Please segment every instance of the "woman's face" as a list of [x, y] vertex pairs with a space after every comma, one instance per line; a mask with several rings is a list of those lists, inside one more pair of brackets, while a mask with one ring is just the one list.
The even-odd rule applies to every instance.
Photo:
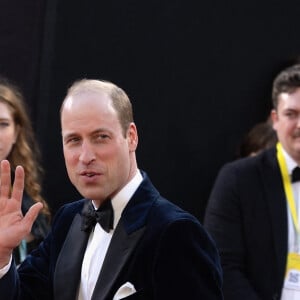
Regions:
[[16, 141], [17, 135], [17, 130], [13, 119], [12, 112], [10, 108], [7, 103], [1, 102], [0, 103], [0, 161], [7, 158], [13, 146]]

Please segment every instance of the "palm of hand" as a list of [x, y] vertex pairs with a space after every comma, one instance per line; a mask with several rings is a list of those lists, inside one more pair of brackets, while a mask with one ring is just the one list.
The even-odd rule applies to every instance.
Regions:
[[15, 172], [15, 180], [11, 189], [11, 174], [10, 165], [7, 160], [2, 160], [0, 166], [0, 267], [8, 263], [9, 259], [14, 248], [18, 246], [22, 239], [29, 234], [33, 223], [42, 207], [42, 203], [37, 203], [31, 207], [25, 216], [22, 215], [21, 208], [22, 198], [24, 186], [24, 171], [22, 167], [18, 166]]

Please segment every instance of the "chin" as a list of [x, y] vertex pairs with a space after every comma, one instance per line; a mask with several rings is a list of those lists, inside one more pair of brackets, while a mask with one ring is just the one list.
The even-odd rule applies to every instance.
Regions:
[[298, 148], [294, 148], [292, 158], [293, 156], [294, 160], [296, 160], [299, 164], [300, 160], [300, 147], [296, 147]]
[[295, 152], [300, 154], [300, 141], [296, 143], [295, 143], [293, 148], [293, 152], [294, 150]]
[[97, 201], [99, 201], [99, 199], [103, 199], [104, 198], [100, 193], [92, 192], [89, 190], [86, 190], [82, 191], [81, 195], [85, 198]]

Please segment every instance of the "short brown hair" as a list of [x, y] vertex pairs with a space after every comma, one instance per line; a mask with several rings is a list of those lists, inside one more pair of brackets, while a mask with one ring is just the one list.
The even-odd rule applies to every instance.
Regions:
[[125, 136], [130, 123], [134, 121], [133, 118], [133, 112], [132, 105], [128, 96], [125, 91], [116, 85], [111, 82], [102, 80], [90, 79], [80, 79], [82, 80], [75, 81], [68, 90], [67, 94], [62, 104], [61, 108], [61, 112], [66, 98], [72, 95], [76, 95], [88, 91], [97, 93], [98, 92], [103, 92], [109, 96], [112, 102], [112, 104], [118, 115], [119, 120], [121, 125], [124, 136]]
[[296, 64], [294, 65], [289, 67], [280, 72], [274, 80], [273, 82], [272, 95], [272, 100], [274, 109], [277, 109], [278, 105], [278, 96], [282, 93], [293, 93], [296, 89], [300, 88], [300, 64]]

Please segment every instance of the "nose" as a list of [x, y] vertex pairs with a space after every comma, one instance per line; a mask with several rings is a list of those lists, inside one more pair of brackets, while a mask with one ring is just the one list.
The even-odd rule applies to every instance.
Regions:
[[80, 152], [79, 160], [83, 163], [87, 165], [94, 161], [95, 159], [95, 155], [92, 147], [89, 143], [84, 141], [81, 146], [81, 154]]

